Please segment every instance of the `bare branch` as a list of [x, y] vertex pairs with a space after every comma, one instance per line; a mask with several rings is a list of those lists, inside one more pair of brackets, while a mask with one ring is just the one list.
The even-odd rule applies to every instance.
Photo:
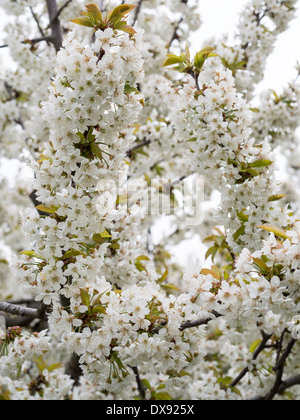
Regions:
[[138, 367], [131, 367], [136, 377], [136, 380], [138, 388], [139, 393], [142, 400], [145, 400], [146, 397], [146, 393], [145, 388], [141, 380]]
[[280, 387], [278, 391], [280, 393], [284, 392], [285, 390], [297, 385], [300, 385], [300, 375], [296, 375], [296, 376], [290, 378], [282, 382], [282, 384]]
[[[36, 23], [40, 33], [43, 38], [46, 38], [46, 36], [40, 24], [39, 20], [32, 7], [30, 5], [30, 10], [33, 17]], [[46, 42], [49, 44], [49, 41]]]
[[58, 6], [56, 0], [46, 0], [49, 17], [51, 32], [51, 41], [53, 44], [55, 48], [56, 52], [58, 52], [62, 46], [63, 40], [62, 30], [59, 19], [59, 13]]
[[135, 14], [133, 22], [133, 25], [137, 22], [139, 14], [140, 14], [141, 8], [144, 0], [139, 0], [139, 2], [135, 10]]
[[[272, 336], [273, 334], [272, 335], [268, 335], [263, 332], [265, 331], [261, 331], [262, 337], [263, 337], [261, 342], [260, 344], [256, 350], [253, 355], [253, 361], [257, 360], [257, 359], [261, 353], [265, 350], [267, 343]], [[249, 371], [249, 367], [246, 367], [230, 385], [230, 387], [235, 387], [245, 376]]]
[[153, 142], [149, 139], [145, 139], [145, 140], [137, 144], [128, 150], [126, 154], [129, 158], [133, 152], [137, 150], [146, 146], [150, 145]]
[[[43, 36], [43, 37], [32, 39], [27, 39], [23, 41], [22, 40], [22, 44], [34, 44], [32, 45], [45, 41], [49, 44], [49, 42], [52, 42], [52, 37], [50, 36]], [[3, 44], [5, 45], [0, 45], [0, 49], [4, 48], [8, 48], [9, 46], [9, 44]]]
[[67, 1], [59, 8], [57, 13], [55, 17], [52, 19], [58, 19], [61, 14], [66, 7], [68, 7], [68, 5], [74, 0], [69, 0]]
[[181, 324], [180, 331], [183, 331], [187, 329], [194, 328], [201, 326], [206, 325], [211, 321], [217, 318], [219, 318], [223, 316], [215, 311], [212, 311], [212, 316], [208, 318], [204, 319], [201, 319], [193, 321], [188, 321], [184, 323]]
[[291, 339], [283, 353], [278, 359], [277, 363], [274, 369], [276, 373], [276, 377], [275, 382], [273, 387], [270, 391], [264, 398], [264, 400], [268, 401], [273, 400], [275, 396], [279, 391], [283, 383], [282, 379], [284, 371], [285, 365], [287, 359], [291, 353], [293, 348], [297, 341], [298, 340], [292, 339]]
[[8, 314], [24, 317], [28, 319], [40, 319], [47, 320], [49, 315], [45, 312], [43, 307], [40, 309], [35, 309], [17, 305], [5, 302], [0, 302], [0, 311], [4, 312]]

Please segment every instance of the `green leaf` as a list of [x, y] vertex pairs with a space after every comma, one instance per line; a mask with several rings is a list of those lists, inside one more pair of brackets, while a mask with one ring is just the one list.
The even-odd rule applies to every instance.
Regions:
[[55, 214], [58, 209], [58, 207], [54, 206], [48, 207], [43, 205], [39, 205], [35, 208], [38, 210], [42, 212], [51, 214]]
[[137, 261], [135, 264], [135, 267], [139, 270], [137, 271], [144, 272], [142, 271], [147, 272], [147, 270], [145, 266], [140, 262]]
[[166, 281], [168, 277], [168, 270], [166, 267], [166, 270], [164, 274], [155, 282], [158, 284], [160, 284]]
[[149, 257], [145, 255], [140, 255], [142, 256], [137, 257], [136, 261], [140, 262], [141, 261], [150, 261], [150, 258]]
[[89, 294], [86, 290], [80, 289], [80, 292], [82, 304], [88, 307], [90, 306], [90, 301]]
[[74, 257], [82, 255], [84, 255], [84, 253], [80, 251], [73, 249], [72, 249], [68, 251], [63, 255], [62, 260], [64, 260]]
[[91, 21], [91, 20], [86, 17], [81, 17], [71, 20], [71, 22], [82, 26], [94, 28], [95, 26]]
[[113, 10], [109, 16], [108, 23], [112, 25], [118, 24], [121, 20], [125, 19], [130, 12], [134, 9], [136, 8], [136, 6], [125, 4], [124, 4], [117, 7]]
[[219, 248], [214, 246], [210, 247], [212, 248], [209, 248], [207, 252], [206, 251], [205, 259], [207, 259], [211, 256], [213, 263], [214, 261], [214, 260]]
[[168, 58], [165, 61], [162, 65], [161, 67], [165, 67], [177, 64], [186, 63], [186, 59], [185, 58], [181, 56], [171, 55], [167, 55]]
[[248, 222], [249, 218], [249, 215], [245, 215], [244, 212], [246, 210], [244, 210], [238, 213], [237, 214], [239, 220], [244, 223]]
[[258, 228], [262, 229], [268, 232], [272, 233], [276, 236], [282, 239], [289, 240], [291, 241], [291, 239], [283, 229], [277, 228], [278, 227], [271, 225], [268, 224], [264, 225], [258, 226]]
[[249, 168], [241, 172], [246, 172], [253, 176], [254, 177], [259, 176], [260, 174], [260, 172], [252, 168]]
[[96, 305], [98, 306], [95, 306], [92, 310], [93, 313], [106, 314], [106, 310], [104, 306], [100, 305]]
[[143, 379], [142, 382], [145, 387], [150, 391], [152, 390], [150, 383], [147, 379]]
[[165, 290], [170, 292], [171, 291], [175, 291], [179, 292], [181, 290], [178, 287], [173, 284], [164, 284], [160, 286]]
[[246, 228], [244, 224], [243, 226], [242, 226], [234, 233], [233, 237], [234, 241], [237, 241], [240, 237], [241, 236], [245, 233], [245, 228]]
[[216, 56], [218, 55], [213, 53], [214, 49], [213, 47], [205, 47], [205, 48], [198, 52], [195, 57], [194, 62], [194, 66], [199, 70], [201, 70], [207, 58]]
[[91, 147], [91, 150], [95, 156], [99, 158], [102, 162], [103, 159], [103, 155], [102, 152], [100, 148], [97, 144], [93, 143], [92, 143], [90, 147]]
[[259, 339], [255, 341], [251, 344], [250, 349], [250, 353], [254, 354], [256, 350], [262, 341], [263, 340]]
[[202, 269], [200, 273], [200, 274], [205, 275], [210, 275], [217, 280], [220, 280], [221, 276], [220, 273], [219, 273], [215, 270], [206, 269]]
[[109, 239], [113, 237], [112, 236], [109, 232], [105, 231], [101, 233], [100, 234], [101, 238], [105, 239]]
[[127, 94], [134, 93], [138, 94], [140, 93], [137, 88], [130, 86], [129, 82], [128, 84], [127, 82], [124, 87], [124, 93]]
[[23, 251], [19, 253], [25, 255], [27, 256], [32, 257], [35, 255], [35, 251]]
[[261, 273], [261, 274], [265, 275], [269, 275], [270, 271], [269, 267], [266, 264], [262, 259], [257, 258], [253, 258], [253, 260], [256, 265], [259, 269]]
[[130, 26], [125, 22], [120, 22], [114, 25], [114, 29], [116, 29], [122, 31], [131, 35], [135, 34], [136, 33], [135, 29]]
[[224, 377], [218, 378], [217, 383], [220, 384], [224, 384], [222, 385], [228, 386], [232, 383], [233, 379], [231, 377], [227, 376], [228, 377]]
[[45, 262], [45, 258], [44, 257], [39, 255], [34, 251], [23, 251], [21, 252], [20, 253], [20, 254], [28, 256], [32, 258], [36, 258], [40, 260], [44, 260]]
[[102, 14], [99, 8], [96, 4], [93, 3], [85, 6], [88, 11], [93, 15], [98, 22], [101, 22], [102, 20]]
[[268, 160], [264, 159], [260, 160], [258, 160], [250, 164], [249, 165], [250, 168], [261, 168], [269, 166], [273, 164], [273, 161]]
[[273, 202], [278, 201], [288, 196], [284, 195], [274, 195], [272, 196], [268, 199], [268, 202]]
[[155, 400], [162, 401], [171, 401], [172, 399], [170, 395], [166, 392], [158, 392], [160, 393], [155, 393], [153, 396]]

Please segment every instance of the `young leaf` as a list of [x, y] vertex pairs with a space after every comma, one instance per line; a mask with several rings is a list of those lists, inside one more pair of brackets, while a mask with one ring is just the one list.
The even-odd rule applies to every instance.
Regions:
[[104, 306], [100, 305], [96, 306], [92, 309], [92, 311], [93, 313], [106, 314], [106, 310]]
[[254, 353], [262, 341], [263, 340], [259, 339], [255, 341], [251, 344], [250, 349], [250, 353], [254, 354]]
[[117, 7], [113, 10], [109, 16], [108, 22], [108, 24], [113, 25], [114, 25], [120, 22], [121, 20], [126, 19], [127, 16], [136, 6], [125, 4], [124, 4]]
[[172, 284], [164, 284], [160, 286], [165, 290], [170, 292], [171, 291], [178, 291], [179, 293], [180, 289], [178, 287]]
[[219, 248], [214, 246], [210, 248], [209, 248], [205, 256], [205, 259], [207, 259], [211, 256], [213, 263], [214, 261], [214, 259], [217, 253]]
[[178, 64], [186, 63], [186, 61], [184, 57], [173, 55], [169, 55], [166, 57], [168, 57], [162, 65], [161, 67], [165, 67], [173, 65]]
[[158, 284], [160, 284], [166, 281], [168, 277], [169, 273], [168, 274], [168, 270], [167, 267], [165, 273], [160, 277], [162, 278], [160, 278], [155, 282]]
[[59, 208], [55, 206], [47, 207], [43, 205], [39, 205], [35, 208], [38, 210], [42, 212], [51, 214], [55, 214], [58, 209]]
[[96, 157], [101, 161], [103, 161], [103, 156], [102, 152], [100, 148], [97, 144], [93, 143], [91, 145], [91, 150]]
[[143, 271], [147, 272], [147, 270], [145, 266], [140, 262], [137, 261], [135, 264], [135, 267], [139, 270], [137, 271], [143, 272]]
[[216, 56], [218, 55], [211, 52], [215, 50], [214, 49], [213, 47], [206, 47], [196, 54], [194, 61], [194, 66], [199, 70], [201, 70], [207, 58]]
[[124, 87], [124, 93], [127, 94], [135, 93], [138, 94], [140, 93], [137, 88], [130, 86], [129, 82], [128, 84], [127, 82]]
[[90, 302], [89, 293], [85, 290], [81, 289], [80, 292], [82, 304], [88, 307], [90, 306]]
[[208, 269], [202, 269], [202, 272], [201, 270], [200, 274], [205, 275], [210, 275], [217, 280], [220, 280], [220, 274], [219, 274], [212, 270]]
[[268, 160], [264, 159], [260, 160], [258, 160], [250, 164], [249, 165], [250, 168], [261, 168], [269, 166], [273, 164], [273, 161]]
[[122, 31], [131, 35], [134, 35], [136, 33], [135, 29], [130, 26], [125, 22], [120, 22], [116, 24], [114, 24], [114, 29], [116, 29]]
[[234, 241], [237, 241], [240, 237], [240, 236], [244, 235], [246, 227], [244, 224], [243, 226], [242, 226], [234, 233], [233, 237]]
[[278, 201], [286, 197], [286, 195], [275, 195], [271, 196], [268, 200], [269, 202], [273, 202]]
[[150, 261], [150, 258], [148, 256], [142, 255], [138, 257], [137, 257], [136, 261], [140, 262], [141, 261]]
[[241, 172], [246, 172], [253, 176], [254, 177], [256, 177], [260, 175], [260, 172], [255, 169], [251, 168], [249, 168]]
[[102, 20], [102, 14], [99, 8], [96, 4], [93, 3], [85, 6], [88, 11], [92, 14], [93, 14], [96, 20], [101, 22]]
[[70, 258], [82, 255], [84, 255], [83, 252], [73, 249], [72, 249], [68, 251], [67, 251], [62, 258], [64, 260], [66, 260]]
[[267, 225], [258, 226], [258, 228], [262, 229], [268, 232], [272, 233], [276, 236], [282, 239], [287, 240], [291, 240], [291, 238], [287, 235], [285, 231], [272, 225], [266, 224]]
[[269, 275], [270, 271], [269, 267], [266, 264], [262, 259], [257, 258], [253, 258], [253, 260], [256, 265], [259, 269], [261, 273], [261, 274], [265, 275]]
[[112, 236], [108, 233], [110, 232], [105, 231], [101, 233], [100, 236], [104, 239], [110, 239]]
[[89, 18], [85, 17], [81, 17], [71, 20], [71, 22], [82, 26], [94, 28], [95, 26], [91, 21]]

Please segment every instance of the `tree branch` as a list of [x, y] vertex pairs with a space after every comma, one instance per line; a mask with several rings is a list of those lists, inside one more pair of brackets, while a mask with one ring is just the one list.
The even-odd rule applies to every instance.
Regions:
[[[36, 23], [40, 33], [43, 38], [46, 38], [46, 36], [40, 24], [39, 20], [32, 7], [30, 5], [30, 9], [32, 16], [34, 19]], [[47, 42], [49, 46], [49, 41], [47, 41]]]
[[[24, 39], [26, 40], [22, 41], [22, 44], [33, 44], [33, 45], [41, 42], [46, 41], [47, 43], [48, 44], [53, 41], [51, 36], [43, 36], [43, 37], [32, 39]], [[9, 44], [3, 44], [5, 45], [0, 45], [0, 49], [4, 48], [8, 48], [9, 46]]]
[[300, 375], [296, 375], [296, 376], [290, 378], [282, 382], [282, 384], [280, 387], [278, 391], [280, 393], [284, 392], [285, 390], [297, 385], [300, 385]]
[[149, 139], [145, 139], [145, 140], [135, 145], [126, 152], [126, 155], [129, 157], [131, 157], [132, 153], [137, 150], [146, 146], [150, 145], [153, 142]]
[[40, 309], [35, 309], [17, 305], [5, 302], [0, 302], [0, 311], [8, 314], [13, 315], [24, 317], [28, 319], [38, 319], [47, 320], [49, 316], [45, 311], [43, 306], [42, 305]]
[[136, 377], [136, 380], [138, 388], [139, 393], [142, 400], [145, 400], [146, 397], [146, 393], [145, 388], [141, 380], [138, 367], [131, 367]]
[[61, 6], [57, 12], [57, 13], [54, 18], [54, 19], [58, 19], [61, 14], [63, 11], [73, 0], [69, 0], [67, 1]]
[[201, 319], [193, 321], [188, 321], [184, 323], [182, 323], [180, 327], [180, 331], [183, 331], [187, 329], [194, 328], [201, 326], [206, 325], [211, 321], [214, 319], [222, 317], [223, 316], [215, 311], [212, 311], [212, 317], [207, 318], [205, 319]]
[[[264, 331], [261, 331], [262, 337], [263, 337], [261, 342], [257, 349], [256, 350], [253, 355], [253, 359], [251, 360], [255, 361], [266, 347], [267, 343], [272, 336], [272, 333], [271, 335], [267, 335]], [[230, 387], [235, 387], [245, 376], [249, 371], [249, 367], [246, 367], [237, 377], [230, 385]]]
[[139, 0], [139, 2], [135, 10], [135, 14], [133, 22], [133, 25], [137, 22], [138, 18], [139, 15], [141, 10], [142, 4], [144, 0]]
[[58, 6], [56, 0], [46, 0], [47, 8], [49, 16], [50, 25], [51, 31], [51, 41], [53, 44], [55, 48], [56, 52], [58, 52], [62, 46], [63, 40], [62, 30], [59, 18], [59, 13]]
[[264, 398], [265, 401], [269, 401], [274, 399], [275, 396], [279, 391], [283, 383], [282, 379], [284, 371], [285, 365], [287, 359], [291, 353], [293, 348], [297, 341], [298, 340], [292, 339], [291, 339], [283, 353], [278, 359], [276, 366], [275, 365], [274, 370], [276, 373], [276, 377], [275, 382], [273, 387], [270, 391]]

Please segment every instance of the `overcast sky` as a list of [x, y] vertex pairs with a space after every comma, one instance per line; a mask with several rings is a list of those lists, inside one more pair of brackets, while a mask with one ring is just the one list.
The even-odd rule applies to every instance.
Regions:
[[[267, 88], [278, 90], [292, 80], [295, 79], [296, 73], [294, 69], [297, 62], [300, 61], [300, 0], [297, 5], [297, 15], [295, 19], [291, 24], [289, 29], [279, 37], [274, 47], [274, 52], [268, 61], [264, 82], [261, 84], [260, 89]], [[219, 38], [226, 33], [234, 35], [238, 23], [239, 15], [244, 5], [248, 3], [248, 0], [200, 0], [200, 11], [203, 23], [199, 31], [193, 37], [192, 41], [195, 48], [197, 44], [201, 47], [204, 40], [213, 36]]]

